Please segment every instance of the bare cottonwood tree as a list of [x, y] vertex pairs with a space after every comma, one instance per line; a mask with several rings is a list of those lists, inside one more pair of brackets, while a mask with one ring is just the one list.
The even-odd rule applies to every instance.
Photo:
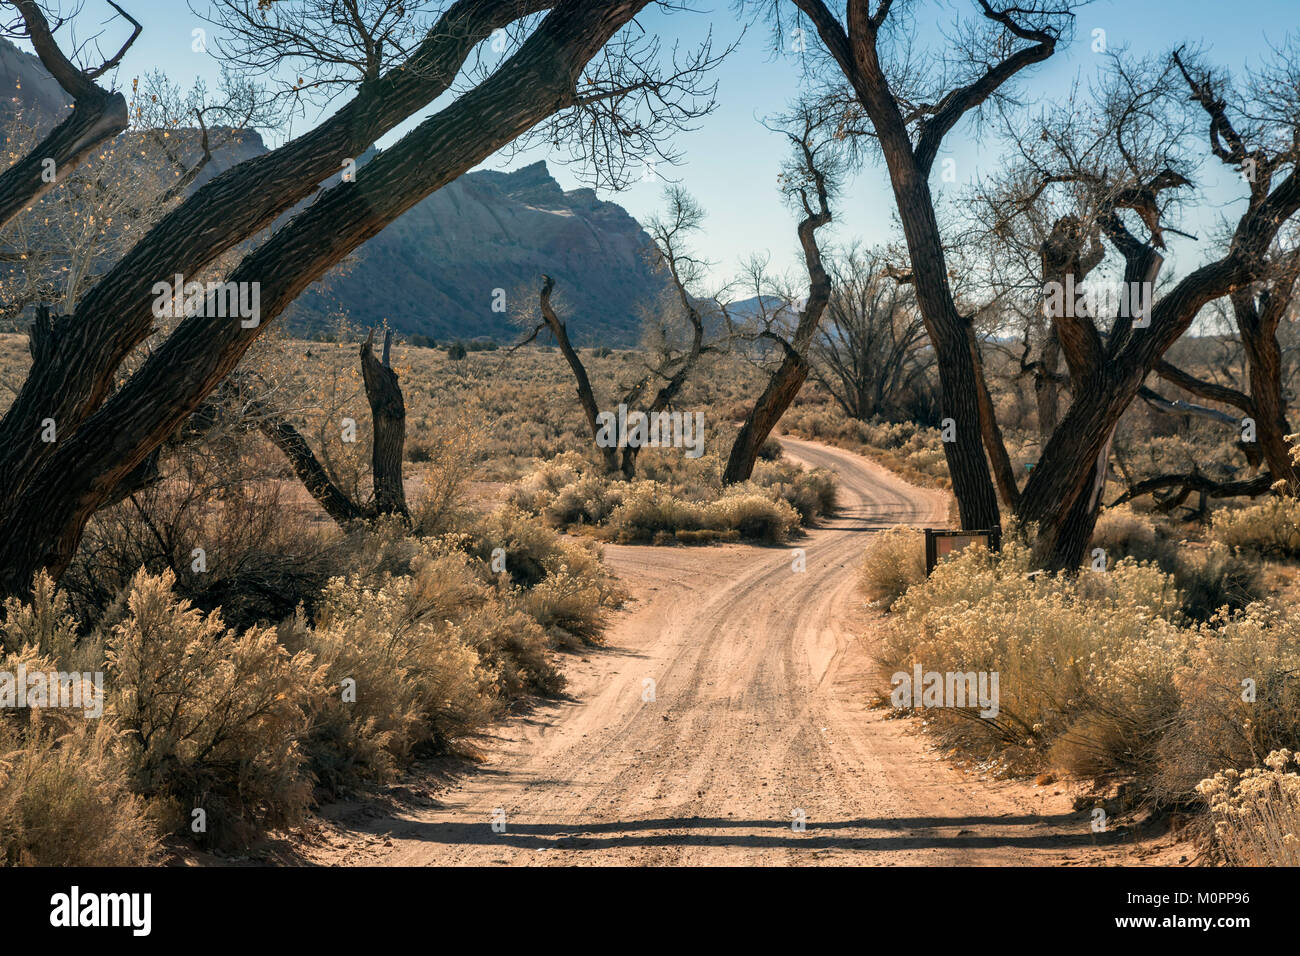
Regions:
[[933, 372], [933, 359], [911, 285], [898, 283], [887, 271], [888, 258], [885, 251], [852, 246], [842, 253], [828, 256], [828, 269], [832, 276], [832, 293], [823, 325], [812, 347], [812, 374], [849, 417], [865, 421], [877, 416], [893, 419], [932, 419], [929, 424], [938, 424], [928, 378]]
[[[529, 130], [566, 111], [584, 111], [597, 122], [617, 122], [619, 104], [637, 107], [654, 98], [658, 76], [647, 63], [644, 80], [632, 88], [586, 87], [583, 70], [605, 45], [646, 7], [649, 0], [565, 0], [552, 4], [524, 0], [456, 0], [441, 14], [401, 65], [360, 83], [354, 97], [308, 133], [213, 179], [160, 221], [80, 301], [74, 313], [51, 322], [28, 378], [0, 425], [0, 591], [20, 594], [40, 567], [57, 575], [69, 561], [86, 521], [123, 478], [179, 427], [232, 370], [265, 329], [314, 280], [416, 203]], [[547, 8], [549, 12], [490, 76], [423, 121], [343, 183], [328, 189], [225, 276], [228, 287], [260, 289], [260, 313], [255, 324], [211, 314], [188, 315], [119, 388], [114, 377], [125, 359], [152, 334], [155, 283], [177, 273], [190, 276], [276, 219], [387, 132], [447, 90], [472, 51], [496, 29]], [[667, 108], [653, 123], [666, 133], [678, 116]], [[663, 87], [677, 94], [696, 79], [687, 75]], [[57, 441], [42, 441], [43, 422], [55, 422]]]
[[[832, 221], [831, 192], [838, 184], [841, 167], [834, 140], [826, 134], [830, 116], [814, 104], [804, 104], [783, 120], [784, 131], [793, 146], [793, 154], [781, 173], [783, 192], [802, 216], [796, 230], [808, 277], [808, 294], [792, 307], [794, 328], [787, 332], [771, 321], [763, 321], [759, 337], [776, 342], [780, 349], [780, 362], [769, 375], [765, 387], [746, 416], [734, 440], [723, 474], [724, 485], [750, 480], [761, 449], [809, 376], [809, 352], [832, 294], [832, 283], [815, 233]], [[756, 272], [753, 283], [761, 309], [765, 291], [760, 270]]]
[[533, 329], [514, 348], [534, 341], [544, 330], [554, 338], [575, 378], [578, 400], [608, 474], [619, 474], [629, 480], [635, 477], [640, 446], [629, 443], [621, 446], [609, 443], [597, 418], [620, 405], [632, 412], [654, 415], [670, 408], [705, 354], [725, 348], [726, 334], [713, 341], [706, 341], [706, 313], [718, 314], [726, 321], [725, 309], [714, 299], [699, 298], [696, 293], [704, 275], [704, 263], [688, 250], [688, 236], [699, 229], [705, 214], [701, 206], [681, 186], [670, 186], [665, 190], [666, 212], [651, 219], [647, 227], [654, 244], [650, 252], [656, 266], [668, 276], [671, 288], [667, 302], [648, 306], [637, 378], [620, 389], [621, 398], [608, 409], [601, 410], [586, 368], [568, 336], [567, 323], [559, 316], [551, 297], [556, 285], [550, 276], [544, 276], [539, 298], [540, 322], [526, 315], [523, 323]]
[[[1300, 208], [1300, 187], [1294, 173], [1300, 154], [1300, 121], [1295, 104], [1268, 98], [1267, 89], [1296, 81], [1297, 59], [1293, 45], [1280, 48], [1273, 64], [1249, 78], [1243, 94], [1181, 51], [1157, 63], [1130, 65], [1116, 58], [1111, 82], [1100, 104], [1099, 133], [1079, 138], [1090, 156], [1079, 162], [1068, 130], [1059, 130], [1049, 163], [1029, 195], [1037, 202], [1052, 185], [1066, 184], [1073, 193], [1042, 244], [1042, 272], [1047, 281], [1079, 280], [1095, 266], [1094, 231], [1119, 258], [1125, 291], [1154, 287], [1163, 263], [1164, 234], [1175, 231], [1169, 222], [1190, 179], [1178, 167], [1189, 165], [1194, 150], [1182, 112], [1190, 101], [1202, 125], [1208, 117], [1209, 154], [1241, 173], [1247, 193], [1246, 206], [1223, 243], [1222, 254], [1170, 283], [1148, 309], [1120, 308], [1116, 314], [1092, 315], [1087, 308], [1057, 309], [1050, 314], [1069, 375], [1072, 402], [1051, 434], [1019, 498], [1018, 517], [1038, 526], [1041, 558], [1049, 568], [1072, 568], [1078, 565], [1094, 527], [1115, 428], [1152, 372], [1203, 397], [1227, 401], [1228, 394], [1179, 371], [1165, 360], [1165, 353], [1189, 329], [1204, 307], [1267, 277], [1272, 249], [1280, 231]], [[1229, 92], [1238, 100], [1229, 107]]]
[[940, 65], [933, 75], [907, 57], [901, 32], [909, 27], [896, 13], [894, 0], [850, 2], [842, 17], [822, 0], [791, 0], [819, 37], [830, 93], [847, 108], [843, 133], [851, 139], [868, 138], [878, 148], [887, 168], [911, 262], [918, 304], [936, 354], [942, 390], [943, 416], [953, 420], [956, 440], [943, 444], [963, 528], [986, 528], [999, 524], [999, 508], [981, 438], [979, 388], [972, 357], [967, 318], [960, 314], [953, 297], [929, 177], [945, 138], [961, 121], [1006, 94], [1006, 86], [1027, 69], [1051, 57], [1073, 24], [1071, 0], [1021, 0], [1013, 4], [990, 0], [976, 0], [977, 18], [961, 23], [953, 51], [930, 61]]

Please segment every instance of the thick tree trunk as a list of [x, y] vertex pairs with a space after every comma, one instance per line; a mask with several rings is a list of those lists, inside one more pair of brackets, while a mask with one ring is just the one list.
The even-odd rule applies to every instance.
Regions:
[[1300, 474], [1291, 455], [1291, 446], [1285, 439], [1291, 430], [1286, 414], [1286, 403], [1282, 394], [1282, 356], [1276, 330], [1289, 303], [1296, 277], [1293, 273], [1278, 282], [1278, 287], [1266, 292], [1261, 306], [1247, 287], [1233, 292], [1231, 300], [1248, 362], [1250, 395], [1259, 448], [1274, 480], [1285, 482], [1290, 495], [1300, 493]]
[[382, 360], [375, 358], [372, 346], [373, 330], [361, 346], [360, 353], [364, 385], [372, 416], [372, 477], [375, 512], [381, 515], [397, 515], [408, 521], [410, 517], [405, 495], [402, 468], [405, 433], [405, 412], [403, 395], [397, 376], [390, 363], [391, 329], [385, 332]]
[[968, 341], [968, 321], [958, 313], [949, 286], [946, 265], [928, 183], [916, 173], [895, 173], [898, 161], [889, 162], [897, 203], [911, 259], [918, 304], [936, 353], [941, 387], [941, 416], [953, 420], [956, 440], [943, 443], [962, 529], [984, 529], [1000, 527], [999, 508], [983, 444], [978, 381]]

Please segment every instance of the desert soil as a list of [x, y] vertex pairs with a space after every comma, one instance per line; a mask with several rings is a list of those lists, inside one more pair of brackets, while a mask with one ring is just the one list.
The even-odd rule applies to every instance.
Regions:
[[[914, 487], [872, 462], [841, 449], [784, 438], [788, 456], [809, 465], [833, 468], [840, 476], [841, 512], [795, 544], [805, 552], [806, 571], [795, 572], [794, 547], [605, 547], [606, 559], [635, 597], [613, 620], [606, 647], [568, 658], [566, 696], [501, 724], [483, 743], [483, 763], [461, 772], [419, 775], [389, 801], [340, 804], [326, 809], [326, 825], [299, 850], [301, 860], [321, 864], [454, 865], [762, 865], [1095, 864], [1180, 861], [1176, 849], [1137, 845], [1123, 832], [1093, 835], [1088, 814], [1074, 811], [1068, 785], [995, 780], [977, 771], [960, 770], [933, 750], [915, 719], [894, 719], [869, 703], [879, 685], [870, 660], [880, 615], [866, 607], [855, 585], [856, 567], [871, 532], [898, 524], [944, 526], [947, 494]], [[791, 826], [802, 812], [804, 830]]]

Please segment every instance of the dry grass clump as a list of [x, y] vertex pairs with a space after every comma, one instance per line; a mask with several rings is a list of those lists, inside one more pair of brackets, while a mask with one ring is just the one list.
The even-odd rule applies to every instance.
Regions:
[[630, 485], [622, 503], [610, 516], [607, 529], [616, 540], [627, 543], [690, 543], [741, 538], [769, 544], [783, 543], [799, 530], [799, 514], [790, 504], [767, 496], [748, 483], [730, 488], [720, 497], [705, 504], [680, 499], [657, 482], [644, 481]]
[[[599, 641], [606, 610], [622, 599], [593, 542], [562, 539], [537, 518], [505, 510], [440, 538], [413, 538], [397, 521], [379, 522], [337, 539], [335, 565], [341, 568], [307, 605], [274, 626], [227, 627], [219, 611], [205, 612], [179, 595], [170, 569], [156, 576], [140, 569], [91, 628], [73, 618], [67, 594], [39, 575], [29, 602], [6, 601], [0, 631], [0, 671], [15, 670], [20, 660], [35, 668], [101, 672], [107, 704], [98, 719], [57, 708], [0, 711], [0, 857], [11, 863], [74, 864], [155, 862], [163, 837], [182, 838], [219, 849], [246, 845], [267, 829], [300, 822], [316, 800], [360, 786], [391, 781], [416, 755], [453, 751], [522, 695], [558, 693], [563, 682], [554, 662], [555, 648]], [[204, 810], [206, 828], [194, 829], [195, 809]], [[504, 552], [505, 571], [493, 566]]]
[[1199, 623], [1190, 618], [1178, 580], [1151, 563], [1124, 557], [1104, 573], [1084, 571], [1075, 576], [1029, 575], [1031, 548], [1013, 535], [998, 555], [970, 548], [941, 563], [929, 578], [907, 590], [893, 606], [880, 651], [881, 673], [887, 683], [896, 671], [985, 672], [1000, 676], [997, 717], [980, 717], [976, 708], [926, 708], [927, 725], [947, 744], [982, 760], [996, 755], [1011, 772], [1033, 772], [1050, 765], [1096, 780], [1129, 780], [1152, 806], [1194, 805], [1199, 782], [1224, 768], [1258, 768], [1272, 750], [1300, 746], [1300, 627], [1284, 612], [1257, 602], [1242, 612], [1222, 611]]
[[899, 526], [872, 534], [859, 570], [859, 585], [869, 600], [881, 606], [888, 608], [911, 587], [925, 580], [925, 549], [923, 531]]
[[1300, 764], [1300, 756], [1287, 749], [1282, 749], [1266, 755], [1263, 768], [1253, 768], [1240, 772], [1228, 769], [1202, 781], [1197, 788], [1208, 806], [1213, 819], [1216, 844], [1223, 858], [1231, 866], [1300, 866], [1300, 774], [1287, 768], [1293, 763]]
[[[987, 755], [991, 746], [1011, 763], [1031, 770], [1060, 740], [1081, 737], [1080, 720], [1091, 711], [1115, 715], [1122, 723], [1162, 696], [1161, 681], [1169, 682], [1166, 648], [1180, 604], [1172, 582], [1156, 568], [1125, 560], [1108, 573], [1082, 575], [1078, 580], [1041, 576], [1029, 581], [1030, 548], [1012, 539], [997, 556], [979, 548], [968, 548], [938, 565], [930, 578], [897, 601], [880, 657], [885, 676], [920, 664], [925, 671], [999, 673], [1000, 688], [999, 716], [982, 719], [965, 710], [941, 709], [926, 713], [948, 743]], [[1105, 743], [1097, 734], [1088, 745]]]
[[642, 477], [630, 482], [596, 473], [592, 465], [574, 453], [567, 453], [541, 465], [511, 488], [510, 505], [530, 514], [542, 516], [551, 526], [563, 529], [588, 527], [613, 540], [631, 543], [704, 543], [709, 541], [742, 539], [779, 544], [836, 507], [836, 481], [833, 473], [824, 469], [808, 471], [788, 462], [760, 460], [750, 482], [724, 488], [721, 481], [722, 461], [710, 455], [694, 461], [666, 455], [643, 456]]
[[1239, 509], [1224, 509], [1214, 515], [1210, 534], [1213, 539], [1231, 548], [1288, 558], [1300, 558], [1300, 498], [1279, 495]]
[[832, 513], [836, 509], [838, 492], [837, 480], [834, 472], [823, 468], [806, 470], [788, 462], [759, 460], [755, 468], [751, 483], [763, 489], [768, 494], [791, 505], [798, 512], [801, 523], [806, 526], [814, 523], [818, 517]]
[[306, 759], [301, 742], [307, 731], [310, 699], [321, 692], [320, 670], [309, 654], [290, 654], [278, 643], [274, 629], [252, 628], [240, 634], [226, 628], [218, 613], [205, 615], [172, 593], [173, 578], [169, 572], [155, 578], [141, 571], [131, 583], [127, 618], [107, 635], [105, 660], [116, 722], [127, 735], [131, 787], [160, 810], [169, 828], [184, 828], [194, 807], [207, 811], [207, 840], [222, 846], [246, 841], [261, 828], [287, 826], [303, 819], [312, 789], [303, 771]]

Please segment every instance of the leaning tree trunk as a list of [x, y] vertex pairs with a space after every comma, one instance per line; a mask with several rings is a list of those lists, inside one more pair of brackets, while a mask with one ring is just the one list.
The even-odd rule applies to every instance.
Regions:
[[748, 480], [751, 476], [761, 448], [800, 390], [808, 375], [809, 369], [807, 361], [791, 348], [787, 347], [782, 363], [770, 378], [764, 391], [748, 414], [733, 444], [723, 476], [723, 483], [728, 485]]
[[[237, 164], [209, 181], [167, 214], [84, 295], [59, 331], [56, 360], [33, 364], [17, 396], [0, 419], [0, 517], [19, 507], [31, 481], [54, 451], [51, 444], [28, 441], [46, 419], [54, 419], [61, 435], [70, 435], [112, 394], [121, 363], [155, 331], [153, 282], [176, 275], [196, 277], [218, 257], [268, 227], [381, 138], [447, 91], [474, 49], [495, 30], [554, 4], [554, 0], [458, 0], [449, 6], [402, 66], [360, 86], [355, 97], [316, 127], [274, 151]], [[41, 176], [28, 177], [29, 169], [14, 169], [29, 191], [41, 188]], [[482, 117], [492, 118], [491, 106], [482, 106]], [[66, 87], [76, 81], [54, 73]], [[430, 165], [455, 166], [454, 159]], [[71, 167], [59, 166], [59, 178]], [[470, 128], [468, 143], [479, 132]]]
[[543, 275], [543, 285], [539, 297], [539, 305], [543, 319], [556, 341], [575, 378], [577, 395], [586, 421], [602, 457], [606, 474], [618, 474], [619, 466], [616, 447], [612, 445], [602, 446], [598, 442], [600, 429], [598, 423], [599, 410], [585, 365], [571, 343], [565, 323], [561, 322], [552, 305], [551, 298], [554, 287], [554, 279], [548, 275]]
[[723, 476], [724, 485], [746, 481], [751, 477], [760, 450], [800, 390], [809, 373], [807, 355], [831, 297], [831, 279], [824, 265], [816, 231], [829, 223], [832, 218], [824, 172], [818, 166], [806, 136], [800, 144], [806, 170], [816, 184], [817, 208], [813, 208], [805, 193], [801, 193], [806, 215], [796, 228], [810, 279], [809, 295], [798, 317], [792, 343], [788, 343], [778, 335], [769, 333], [782, 346], [784, 353], [781, 364], [768, 381], [763, 393], [748, 414], [733, 444]]

